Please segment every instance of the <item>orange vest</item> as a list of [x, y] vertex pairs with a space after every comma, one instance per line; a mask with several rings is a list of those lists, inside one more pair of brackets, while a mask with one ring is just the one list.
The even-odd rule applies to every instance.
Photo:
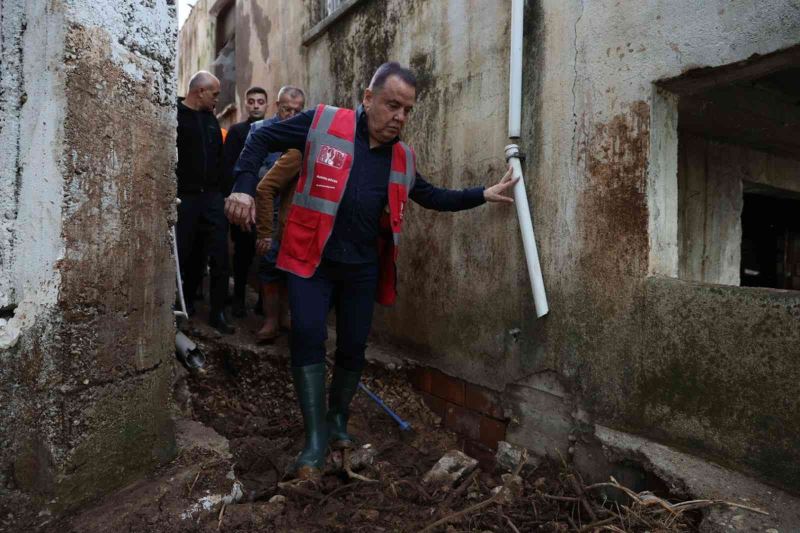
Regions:
[[[323, 251], [332, 232], [336, 216], [352, 167], [356, 129], [356, 114], [355, 110], [319, 105], [308, 133], [301, 172], [282, 238], [277, 263], [278, 268], [305, 278], [312, 277], [321, 261]], [[393, 145], [388, 194], [389, 211], [381, 220], [382, 232], [378, 244], [380, 270], [376, 302], [386, 305], [392, 305], [396, 299], [396, 265], [404, 208], [416, 177], [414, 150], [400, 141]]]

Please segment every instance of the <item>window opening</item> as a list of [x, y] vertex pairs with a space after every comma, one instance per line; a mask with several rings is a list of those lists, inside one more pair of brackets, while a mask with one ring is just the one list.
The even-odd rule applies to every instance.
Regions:
[[800, 290], [800, 194], [782, 190], [761, 188], [756, 186], [745, 190], [742, 215], [741, 274], [741, 285], [785, 289]]
[[[800, 135], [800, 67], [775, 69], [767, 74], [688, 91], [677, 96], [677, 276], [682, 279], [710, 283], [800, 290]], [[736, 69], [723, 66], [732, 80]]]

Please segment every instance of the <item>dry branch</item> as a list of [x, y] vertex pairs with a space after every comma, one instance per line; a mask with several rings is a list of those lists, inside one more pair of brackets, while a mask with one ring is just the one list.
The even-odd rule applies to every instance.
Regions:
[[466, 509], [453, 513], [438, 520], [432, 523], [423, 529], [420, 533], [427, 533], [435, 530], [435, 528], [489, 506], [504, 497], [506, 492], [510, 490], [509, 485], [510, 480], [519, 475], [519, 473], [527, 460], [527, 452], [523, 451], [520, 461], [509, 480], [502, 487], [502, 488], [489, 498]]

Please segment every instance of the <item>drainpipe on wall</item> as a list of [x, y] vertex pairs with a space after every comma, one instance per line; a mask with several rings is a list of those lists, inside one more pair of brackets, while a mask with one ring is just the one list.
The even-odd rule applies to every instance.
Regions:
[[[537, 318], [544, 316], [549, 310], [541, 270], [521, 165], [522, 156], [517, 144], [510, 144], [504, 148], [506, 159], [512, 167], [514, 176], [519, 178], [513, 190], [515, 203], [532, 291]], [[521, 111], [523, 31], [524, 0], [512, 0], [511, 21], [510, 69], [509, 78], [509, 113], [508, 134], [510, 139], [515, 140], [520, 137]]]

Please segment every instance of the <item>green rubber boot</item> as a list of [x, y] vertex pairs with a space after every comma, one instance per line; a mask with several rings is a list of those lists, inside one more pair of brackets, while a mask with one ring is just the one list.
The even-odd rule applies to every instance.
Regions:
[[294, 470], [298, 478], [308, 479], [320, 476], [325, 464], [328, 444], [328, 431], [326, 421], [325, 388], [325, 379], [326, 365], [323, 363], [291, 368], [296, 393], [303, 417], [305, 436], [304, 448], [298, 457], [294, 465]]
[[361, 375], [361, 371], [350, 371], [335, 365], [330, 391], [327, 418], [331, 447], [338, 450], [354, 448], [354, 440], [347, 432], [347, 425], [349, 417], [349, 406], [353, 397], [356, 393]]

